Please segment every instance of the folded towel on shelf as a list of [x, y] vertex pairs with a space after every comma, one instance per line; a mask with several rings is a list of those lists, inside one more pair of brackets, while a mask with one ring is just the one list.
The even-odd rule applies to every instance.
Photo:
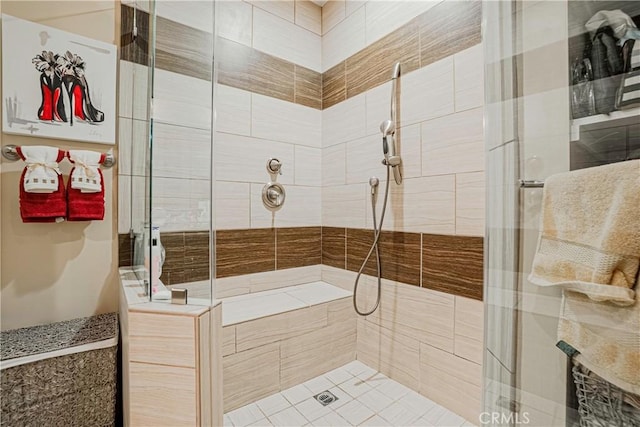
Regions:
[[27, 165], [25, 169], [24, 178], [22, 184], [25, 191], [31, 193], [53, 193], [58, 191], [61, 174], [57, 164], [64, 158], [64, 151], [54, 147], [44, 146], [25, 146], [16, 148], [17, 153]]
[[102, 191], [101, 173], [98, 173], [100, 164], [105, 160], [105, 154], [86, 150], [69, 150], [67, 156], [74, 166], [70, 174], [70, 187], [74, 189], [79, 190], [83, 193], [96, 193]]
[[575, 359], [601, 377], [624, 390], [635, 394], [640, 395], [640, 300], [628, 307], [622, 307], [603, 302], [597, 302], [580, 293], [565, 290], [562, 303], [560, 318], [558, 326], [558, 340], [563, 341], [568, 344], [580, 353]]
[[96, 169], [99, 176], [100, 188], [100, 192], [83, 192], [82, 190], [73, 188], [70, 180], [67, 188], [68, 198], [68, 207], [67, 220], [72, 221], [104, 220], [105, 205], [104, 194], [104, 181], [101, 169]]
[[634, 288], [640, 263], [640, 215], [638, 211], [640, 204], [640, 159], [554, 175], [546, 180], [542, 204], [541, 230], [529, 280], [538, 286], [559, 286], [564, 289], [582, 293], [595, 301], [608, 301], [621, 305], [631, 305], [636, 302]]

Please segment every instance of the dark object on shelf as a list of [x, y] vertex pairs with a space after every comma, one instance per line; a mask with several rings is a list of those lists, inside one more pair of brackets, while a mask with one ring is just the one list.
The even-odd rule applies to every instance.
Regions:
[[602, 114], [607, 114], [615, 110], [616, 92], [620, 86], [621, 74], [623, 71], [623, 67], [620, 49], [616, 44], [616, 40], [610, 27], [605, 26], [598, 29], [592, 41], [590, 56], [594, 79], [593, 83], [596, 108], [597, 113]]
[[640, 95], [638, 94], [640, 90], [640, 40], [635, 40], [631, 39], [626, 41], [622, 48], [622, 56], [624, 71], [620, 86], [617, 93], [616, 104], [616, 108], [621, 109], [630, 108], [640, 106]]
[[578, 409], [581, 427], [607, 427], [611, 426], [630, 427], [640, 427], [640, 396], [629, 393], [612, 384], [590, 371], [574, 359], [572, 371], [578, 399]]
[[586, 57], [576, 59], [571, 65], [571, 101], [572, 115], [574, 119], [588, 116], [596, 114], [595, 101], [593, 85], [593, 72], [590, 59]]

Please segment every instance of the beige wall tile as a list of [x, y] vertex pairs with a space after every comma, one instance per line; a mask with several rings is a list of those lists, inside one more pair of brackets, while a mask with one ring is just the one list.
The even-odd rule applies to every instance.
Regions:
[[421, 128], [419, 124], [415, 124], [401, 128], [398, 133], [398, 147], [402, 160], [402, 168], [403, 178], [411, 178], [420, 177], [422, 174], [422, 155]]
[[305, 283], [317, 281], [321, 279], [321, 265], [309, 266], [259, 273], [216, 279], [214, 287], [215, 298], [222, 298], [280, 288]]
[[454, 113], [454, 66], [452, 57], [448, 57], [412, 72], [402, 77], [402, 83], [400, 104], [401, 112], [400, 116], [401, 126], [404, 126]]
[[288, 1], [286, 0], [248, 0], [247, 2], [274, 15], [278, 16], [290, 22], [294, 22], [295, 16], [294, 10], [295, 6], [293, 0]]
[[281, 357], [280, 362], [281, 388], [285, 389], [301, 383], [345, 364], [355, 359], [356, 345], [356, 324], [355, 320], [337, 323], [310, 333], [286, 340], [281, 342]]
[[303, 147], [305, 146], [296, 145], [294, 154], [295, 156], [295, 185], [321, 187], [322, 162], [322, 150], [319, 148]]
[[369, 190], [362, 184], [354, 184], [352, 185], [330, 186], [322, 187], [322, 225], [334, 227], [346, 227], [363, 228], [365, 225], [365, 213], [367, 201], [365, 197]]
[[365, 94], [360, 94], [322, 111], [322, 148], [327, 147], [366, 136], [365, 124], [366, 112]]
[[216, 203], [215, 222], [216, 229], [245, 229], [250, 228], [250, 184], [237, 182], [216, 181], [215, 198]]
[[375, 176], [381, 180], [385, 179], [386, 167], [380, 163], [383, 158], [381, 139], [379, 135], [373, 135], [351, 141], [346, 143], [346, 174], [347, 184], [368, 183], [370, 177]]
[[282, 208], [274, 212], [267, 210], [262, 201], [262, 191], [265, 184], [262, 183], [258, 184], [251, 184], [251, 228], [280, 227], [288, 227], [321, 226], [321, 187], [316, 187], [292, 185], [285, 187], [286, 194], [286, 198]]
[[466, 360], [449, 353], [421, 343], [420, 350], [420, 393], [462, 416], [472, 422], [477, 422], [481, 409], [481, 390], [482, 370], [480, 365]]
[[325, 71], [366, 47], [365, 34], [365, 8], [360, 8], [333, 27], [330, 31], [323, 31], [322, 42], [322, 70]]
[[325, 34], [339, 23], [345, 19], [346, 13], [345, 0], [333, 0], [325, 3], [325, 4], [322, 8], [322, 34]]
[[223, 357], [222, 316], [222, 304], [217, 304], [211, 308], [211, 321], [212, 339], [210, 340], [211, 346], [212, 363], [211, 368], [211, 378], [212, 398], [211, 405], [213, 425], [222, 425], [224, 412], [223, 393]]
[[295, 0], [295, 24], [304, 28], [317, 34], [322, 34], [322, 8], [308, 0]]
[[348, 16], [366, 4], [366, 1], [358, 0], [346, 0], [346, 16]]
[[326, 265], [322, 265], [321, 276], [322, 281], [329, 283], [333, 285], [349, 291], [353, 291], [355, 277], [357, 273], [346, 270], [339, 268], [333, 267]]
[[346, 184], [346, 142], [328, 147], [322, 149], [322, 186], [341, 185]]
[[[217, 84], [215, 90], [216, 101], [214, 106], [216, 117], [216, 131], [240, 135], [251, 136], [251, 93], [247, 91], [220, 84]], [[240, 2], [225, 2], [222, 4], [231, 3], [242, 3]]]
[[323, 327], [327, 326], [327, 306], [324, 304], [296, 310], [247, 322], [236, 325], [236, 347], [239, 352], [308, 333]]
[[352, 297], [337, 300], [327, 303], [327, 309], [328, 311], [327, 316], [328, 324], [332, 325], [343, 322], [348, 322], [358, 318], [353, 308]]
[[280, 343], [275, 343], [223, 357], [224, 405], [224, 411], [227, 412], [280, 391]]
[[471, 110], [427, 121], [422, 124], [422, 175], [426, 176], [453, 173], [483, 171], [484, 167], [483, 114], [482, 107]]
[[485, 232], [485, 176], [484, 172], [475, 172], [473, 173], [456, 174], [456, 234], [470, 236], [484, 236]]
[[216, 4], [216, 12], [217, 18], [216, 27], [218, 36], [249, 46], [252, 44], [252, 19], [253, 9], [251, 5], [242, 1], [222, 1]]
[[357, 358], [367, 365], [381, 372], [391, 378], [415, 390], [419, 390], [419, 342], [415, 339], [403, 335], [375, 324], [362, 318], [358, 318]]
[[479, 44], [454, 55], [455, 73], [455, 110], [458, 112], [484, 105], [484, 69], [483, 44]]
[[236, 326], [227, 326], [222, 328], [222, 352], [223, 356], [227, 356], [236, 352]]
[[187, 316], [175, 316], [134, 312], [130, 312], [128, 317], [129, 323], [130, 361], [137, 362], [155, 363], [195, 368], [196, 358], [196, 343], [194, 318]]
[[[455, 180], [454, 175], [443, 175], [439, 176], [405, 179], [401, 187], [397, 187], [392, 181], [389, 199], [383, 229], [401, 231], [434, 233], [439, 234], [455, 234]], [[366, 209], [367, 227], [373, 226], [370, 209]], [[376, 207], [377, 219], [379, 220], [383, 204], [379, 201]], [[384, 195], [383, 183], [381, 183], [379, 198]]]
[[196, 369], [190, 368], [131, 362], [130, 367], [130, 395], [132, 403], [130, 407], [130, 426], [164, 426], [171, 427], [196, 425], [197, 416], [196, 377]]
[[[253, 47], [261, 51], [278, 57], [313, 70], [320, 72], [322, 68], [321, 63], [321, 36], [294, 24], [292, 19], [283, 19], [273, 14], [254, 7], [253, 14]], [[263, 2], [268, 4], [282, 2]]]
[[411, 1], [405, 2], [383, 1], [368, 1], [365, 6], [366, 10], [366, 41], [368, 45], [408, 23], [412, 19], [434, 6], [439, 2], [432, 0], [425, 1]]
[[[380, 307], [373, 315], [369, 316], [367, 320], [404, 335], [450, 352], [454, 350], [454, 296], [439, 292], [404, 284], [398, 284], [383, 279], [382, 297]], [[369, 299], [375, 297], [375, 292], [371, 292]]]

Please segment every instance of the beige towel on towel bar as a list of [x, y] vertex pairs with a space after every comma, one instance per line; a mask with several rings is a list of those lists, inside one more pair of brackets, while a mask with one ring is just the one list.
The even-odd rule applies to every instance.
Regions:
[[557, 286], [585, 294], [594, 301], [608, 301], [621, 305], [630, 305], [635, 303], [635, 285], [640, 263], [640, 160], [633, 160], [554, 175], [546, 180], [542, 204], [541, 230], [529, 280], [538, 286]]
[[640, 395], [640, 300], [628, 307], [621, 307], [613, 304], [593, 301], [583, 294], [565, 290], [562, 303], [560, 318], [558, 326], [558, 340], [564, 341], [580, 352], [576, 359], [589, 369], [604, 379], [629, 392]]

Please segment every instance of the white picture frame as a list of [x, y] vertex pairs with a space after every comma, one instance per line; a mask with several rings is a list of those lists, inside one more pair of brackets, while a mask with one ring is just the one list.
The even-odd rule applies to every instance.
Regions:
[[2, 19], [2, 86], [3, 106], [2, 129], [4, 133], [106, 144], [116, 144], [116, 100], [117, 46], [3, 14]]

